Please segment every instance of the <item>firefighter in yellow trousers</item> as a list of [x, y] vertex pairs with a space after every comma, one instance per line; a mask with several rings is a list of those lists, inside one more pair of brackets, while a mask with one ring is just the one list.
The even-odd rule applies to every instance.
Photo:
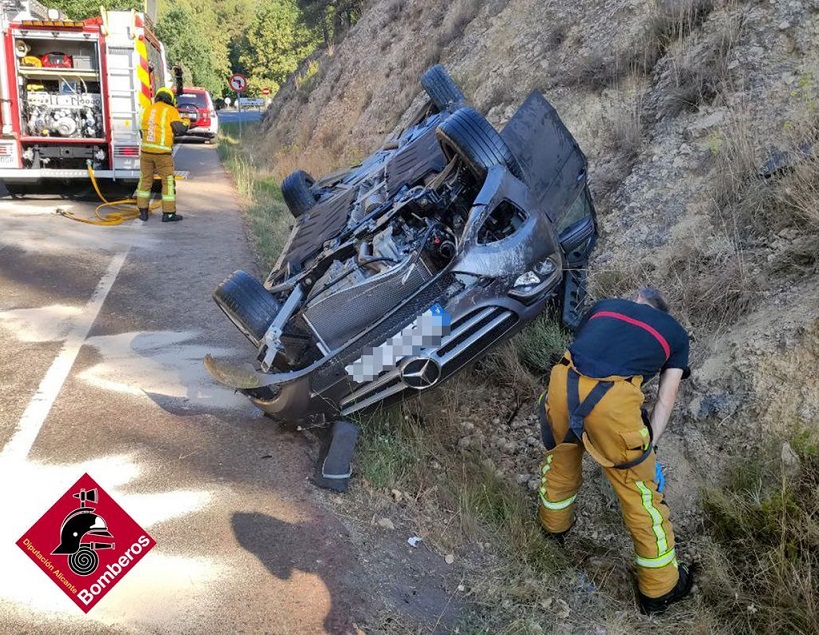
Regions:
[[[609, 299], [596, 303], [581, 321], [575, 339], [561, 361], [552, 370], [547, 392], [540, 399], [538, 410], [541, 420], [541, 433], [547, 453], [540, 469], [538, 517], [543, 529], [561, 543], [574, 522], [574, 502], [582, 480], [581, 465], [584, 449], [602, 467], [619, 499], [623, 519], [632, 536], [636, 557], [639, 606], [644, 614], [661, 614], [669, 605], [689, 595], [694, 579], [690, 568], [676, 561], [674, 534], [663, 495], [664, 477], [656, 458], [656, 444], [666, 428], [681, 380], [688, 375], [688, 333], [668, 312], [667, 304], [658, 290], [646, 288], [636, 293], [630, 300]], [[658, 400], [650, 420], [643, 418], [641, 384], [659, 372]]]
[[180, 221], [184, 218], [176, 212], [176, 201], [175, 172], [172, 151], [174, 137], [184, 135], [189, 124], [181, 118], [176, 108], [176, 101], [173, 93], [170, 89], [163, 87], [158, 90], [154, 102], [142, 115], [141, 126], [140, 180], [136, 194], [141, 221], [147, 221], [149, 217], [149, 204], [154, 175], [158, 175], [162, 181], [162, 222]]

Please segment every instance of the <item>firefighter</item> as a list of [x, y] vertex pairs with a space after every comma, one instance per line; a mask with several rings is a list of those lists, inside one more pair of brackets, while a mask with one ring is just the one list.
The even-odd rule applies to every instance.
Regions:
[[[552, 370], [547, 392], [541, 396], [538, 407], [543, 440], [547, 452], [540, 469], [538, 518], [544, 530], [561, 544], [574, 522], [574, 501], [582, 480], [581, 463], [584, 450], [601, 465], [618, 497], [623, 518], [633, 540], [637, 569], [638, 601], [643, 614], [658, 614], [690, 593], [694, 578], [690, 568], [676, 560], [674, 534], [662, 493], [664, 478], [656, 458], [657, 442], [665, 431], [681, 380], [689, 375], [688, 364], [689, 340], [686, 330], [668, 313], [668, 305], [658, 290], [648, 288], [639, 290], [630, 300], [610, 299], [598, 302], [582, 318], [575, 339], [559, 363]], [[659, 372], [658, 398], [650, 420], [642, 408], [644, 397], [640, 386]]]
[[149, 216], [149, 203], [154, 176], [158, 174], [162, 181], [162, 222], [180, 221], [184, 218], [176, 213], [175, 172], [172, 151], [174, 137], [184, 135], [189, 124], [181, 118], [176, 108], [176, 98], [170, 89], [163, 87], [157, 91], [153, 104], [142, 114], [141, 129], [140, 180], [136, 194], [141, 221], [147, 221]]

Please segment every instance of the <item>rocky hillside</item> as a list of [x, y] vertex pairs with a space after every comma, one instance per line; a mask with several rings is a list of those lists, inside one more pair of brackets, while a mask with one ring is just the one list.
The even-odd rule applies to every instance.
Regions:
[[[819, 423], [819, 385], [816, 377], [819, 337], [819, 169], [810, 157], [819, 122], [819, 5], [809, 0], [589, 0], [578, 4], [546, 0], [457, 0], [443, 4], [429, 0], [375, 0], [339, 47], [312, 60], [282, 90], [266, 115], [264, 149], [281, 174], [301, 166], [317, 175], [374, 150], [424, 98], [417, 78], [433, 63], [444, 63], [472, 103], [500, 128], [531, 90], [540, 90], [554, 104], [588, 156], [602, 236], [590, 266], [591, 296], [620, 295], [643, 283], [664, 288], [672, 299], [672, 311], [691, 329], [693, 374], [684, 390], [663, 451], [671, 472], [669, 502], [684, 530], [702, 526], [697, 490], [719, 478], [731, 460], [770, 452], [790, 456], [785, 440]], [[513, 455], [509, 462], [523, 484], [536, 468], [536, 451]], [[760, 165], [783, 156], [793, 164], [766, 179], [759, 175]], [[507, 428], [513, 447], [532, 433], [520, 425]]]
[[375, 1], [336, 52], [313, 61], [314, 75], [292, 81], [275, 100], [266, 118], [266, 148], [286, 167], [297, 164], [321, 172], [374, 149], [423, 98], [417, 77], [435, 61], [446, 65], [472, 103], [500, 128], [530, 90], [541, 90], [555, 105], [589, 157], [603, 238], [591, 267], [594, 295], [622, 292], [638, 282], [650, 282], [669, 290], [677, 312], [694, 330], [696, 371], [685, 396], [686, 420], [693, 424], [715, 417], [722, 428], [735, 422], [745, 429], [754, 422], [769, 434], [797, 422], [807, 424], [819, 419], [819, 389], [806, 369], [816, 366], [819, 283], [815, 266], [819, 246], [815, 173], [799, 174], [789, 184], [754, 182], [755, 172], [774, 152], [796, 147], [815, 133], [819, 89], [819, 7], [810, 1], [598, 0], [575, 4], [533, 0], [460, 0], [447, 4], [426, 0]]

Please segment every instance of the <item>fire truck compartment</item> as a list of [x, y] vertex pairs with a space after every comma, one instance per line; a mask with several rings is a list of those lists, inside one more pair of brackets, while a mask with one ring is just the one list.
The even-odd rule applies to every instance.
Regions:
[[[106, 135], [97, 38], [81, 33], [56, 33], [22, 29], [14, 33], [15, 66], [17, 73], [17, 86], [21, 135], [23, 139], [64, 140], [103, 140]], [[94, 152], [76, 147], [65, 153], [37, 146], [27, 146], [24, 142], [23, 153], [24, 167], [39, 167], [37, 159], [65, 160], [94, 158]], [[80, 168], [79, 164], [70, 163], [59, 167]]]

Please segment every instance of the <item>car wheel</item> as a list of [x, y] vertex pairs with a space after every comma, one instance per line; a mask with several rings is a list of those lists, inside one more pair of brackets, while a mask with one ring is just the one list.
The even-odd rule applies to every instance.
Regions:
[[34, 182], [27, 182], [5, 183], [3, 184], [11, 197], [16, 199], [21, 198], [27, 195], [40, 193], [43, 188], [40, 183]]
[[281, 188], [285, 202], [294, 217], [298, 218], [315, 206], [317, 201], [310, 188], [314, 185], [314, 180], [309, 174], [302, 170], [298, 170], [290, 174], [282, 181]]
[[444, 111], [450, 108], [457, 108], [463, 106], [466, 100], [464, 96], [442, 65], [436, 64], [426, 71], [421, 78], [421, 84], [429, 96], [436, 108], [440, 111]]
[[500, 135], [485, 118], [472, 108], [461, 108], [437, 127], [436, 134], [447, 158], [459, 157], [476, 178], [481, 182], [485, 179], [489, 168], [500, 165], [509, 169], [516, 177], [521, 178], [522, 172], [518, 162], [505, 142]]
[[244, 271], [238, 270], [221, 283], [213, 292], [213, 298], [217, 304], [227, 316], [251, 342], [258, 346], [280, 308], [279, 304], [261, 283]]

